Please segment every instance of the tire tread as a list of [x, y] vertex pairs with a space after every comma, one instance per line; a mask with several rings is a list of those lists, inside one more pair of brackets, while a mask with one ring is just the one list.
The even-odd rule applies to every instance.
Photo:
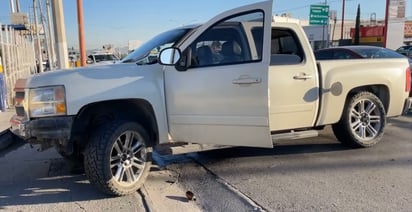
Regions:
[[[385, 109], [381, 101], [377, 96], [370, 92], [364, 91], [355, 94], [348, 98], [345, 104], [341, 119], [338, 123], [332, 125], [332, 129], [335, 136], [341, 143], [347, 146], [354, 148], [361, 148], [370, 147], [378, 143], [382, 139], [384, 130], [386, 123], [386, 114]], [[348, 117], [348, 114], [352, 104], [362, 98], [368, 98], [374, 102], [383, 114], [382, 113], [383, 118], [382, 119], [381, 128], [379, 131], [377, 136], [373, 139], [374, 141], [370, 143], [362, 143], [355, 137], [350, 128], [350, 121]]]
[[137, 183], [137, 184], [132, 187], [136, 189], [128, 189], [118, 188], [111, 179], [111, 173], [109, 173], [105, 167], [104, 161], [106, 153], [110, 155], [110, 147], [108, 150], [108, 145], [111, 145], [111, 140], [119, 127], [123, 125], [135, 125], [144, 139], [147, 146], [148, 137], [146, 132], [143, 127], [136, 123], [132, 122], [114, 121], [102, 126], [94, 131], [88, 144], [85, 150], [84, 159], [84, 165], [86, 174], [91, 182], [97, 186], [100, 190], [108, 194], [119, 196], [123, 196], [135, 192], [143, 183], [149, 174], [149, 170], [151, 165], [151, 157], [150, 152], [147, 152], [147, 160], [146, 164], [150, 167], [144, 169], [142, 175]]

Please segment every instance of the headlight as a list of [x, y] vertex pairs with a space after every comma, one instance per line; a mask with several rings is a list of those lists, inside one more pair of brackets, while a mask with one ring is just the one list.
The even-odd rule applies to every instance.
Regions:
[[32, 117], [57, 116], [55, 115], [66, 115], [67, 109], [66, 111], [65, 90], [63, 86], [50, 86], [52, 87], [47, 87], [32, 89], [29, 90], [28, 104], [29, 112], [29, 116]]

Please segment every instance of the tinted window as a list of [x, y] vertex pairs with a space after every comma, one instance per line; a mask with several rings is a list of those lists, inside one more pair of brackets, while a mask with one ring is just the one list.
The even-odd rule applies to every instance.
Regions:
[[360, 55], [364, 58], [404, 58], [404, 55], [403, 55], [391, 50], [383, 48], [358, 48], [360, 49], [353, 48], [352, 50]]
[[257, 55], [258, 59], [260, 59], [262, 58], [263, 42], [263, 28], [261, 27], [255, 27], [251, 30], [255, 45]]
[[321, 50], [323, 51], [319, 51], [315, 52], [315, 58], [318, 60], [322, 60], [333, 59], [333, 53], [330, 53], [332, 52], [325, 50]]
[[336, 49], [333, 53], [333, 59], [354, 59], [353, 55], [348, 51], [341, 49]]

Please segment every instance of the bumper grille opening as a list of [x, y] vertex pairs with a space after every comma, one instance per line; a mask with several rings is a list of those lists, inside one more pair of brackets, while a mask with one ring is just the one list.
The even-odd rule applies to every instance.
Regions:
[[25, 116], [24, 108], [22, 107], [15, 107], [16, 115], [21, 116]]
[[16, 114], [19, 116], [23, 116], [21, 117], [25, 116], [25, 113], [23, 105], [24, 97], [25, 96], [24, 92], [20, 91], [16, 91], [15, 96], [15, 106]]

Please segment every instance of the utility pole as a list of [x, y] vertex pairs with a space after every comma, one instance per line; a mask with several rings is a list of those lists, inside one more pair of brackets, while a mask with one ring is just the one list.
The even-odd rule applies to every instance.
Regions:
[[50, 51], [49, 60], [49, 64], [50, 70], [54, 70], [55, 64], [55, 55], [54, 40], [52, 30], [52, 21], [50, 12], [50, 8], [51, 6], [49, 0], [46, 0], [46, 9], [48, 26], [49, 40]]
[[63, 69], [69, 68], [68, 67], [68, 54], [66, 37], [64, 19], [63, 13], [62, 0], [54, 0], [52, 1], [52, 5], [53, 11], [52, 9], [54, 23], [53, 21], [54, 26], [54, 30], [56, 38], [55, 41], [56, 41], [57, 49], [58, 68]]
[[11, 13], [15, 13], [14, 2], [14, 0], [10, 0], [10, 7]]
[[42, 55], [41, 42], [40, 38], [38, 22], [37, 13], [36, 4], [36, 0], [33, 0], [33, 6], [35, 26], [36, 41], [38, 54], [37, 55], [37, 60], [38, 64], [37, 66], [39, 70], [36, 71], [39, 73], [43, 72]]
[[82, 0], [77, 0], [77, 14], [78, 20], [79, 46], [80, 56], [81, 62], [81, 66], [86, 66], [86, 56], [85, 41], [84, 30], [84, 26], [83, 9]]
[[20, 11], [20, 4], [19, 0], [16, 0], [16, 5], [17, 13], [21, 12]]
[[345, 0], [341, 0], [343, 1], [342, 6], [342, 13], [341, 28], [341, 38], [339, 39], [343, 40], [344, 23], [345, 6]]
[[42, 27], [44, 33], [45, 43], [47, 51], [47, 58], [49, 66], [49, 70], [50, 68], [50, 51], [51, 53], [49, 42], [48, 43], [49, 39], [48, 33], [46, 33], [45, 19], [43, 13], [42, 0], [39, 0], [38, 3], [40, 14], [40, 19]]
[[[328, 17], [326, 25], [327, 27], [326, 32], [328, 33], [328, 37], [326, 43], [327, 41], [327, 45], [325, 45], [325, 25], [323, 22], [322, 29], [322, 48], [326, 48], [329, 47], [329, 35], [328, 31], [329, 27], [329, 10], [328, 13]], [[325, 0], [324, 3], [324, 5], [327, 5], [327, 0]]]
[[333, 16], [334, 25], [333, 23], [332, 37], [331, 35], [332, 39], [332, 44], [334, 40], [335, 30], [337, 19], [336, 15], [334, 18]]
[[388, 31], [389, 14], [389, 12], [390, 0], [386, 0], [385, 17], [384, 34], [384, 38], [383, 47], [386, 48], [387, 41]]

